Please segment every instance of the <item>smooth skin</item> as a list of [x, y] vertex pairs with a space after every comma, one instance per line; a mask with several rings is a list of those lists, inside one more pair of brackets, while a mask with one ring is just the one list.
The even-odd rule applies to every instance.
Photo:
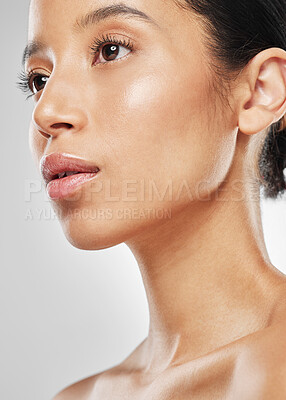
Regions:
[[[247, 66], [230, 80], [228, 89], [218, 84], [200, 20], [191, 13], [179, 8], [174, 0], [126, 0], [125, 4], [146, 13], [154, 22], [125, 15], [110, 16], [83, 29], [80, 22], [87, 13], [119, 2], [107, 0], [32, 0], [30, 11], [29, 39], [43, 43], [27, 60], [25, 68], [48, 77], [44, 86], [34, 95], [35, 105], [30, 130], [30, 147], [38, 167], [42, 156], [57, 152], [67, 153], [96, 164], [101, 170], [94, 180], [84, 185], [68, 198], [52, 201], [67, 238], [76, 248], [91, 250], [103, 249], [125, 242], [136, 257], [146, 290], [150, 313], [149, 335], [122, 364], [70, 386], [56, 396], [54, 400], [130, 400], [182, 400], [186, 399], [279, 400], [286, 399], [286, 277], [271, 264], [266, 250], [262, 229], [257, 185], [252, 184], [256, 167], [254, 154], [266, 128], [286, 114], [286, 52], [278, 48], [267, 49], [255, 56]], [[116, 60], [106, 61], [102, 52], [95, 57], [90, 48], [96, 38], [106, 34], [133, 42], [132, 50], [122, 47]], [[111, 209], [112, 218], [86, 218], [92, 211]], [[147, 209], [157, 211], [148, 217], [143, 213], [136, 219], [133, 213]], [[171, 216], [160, 218], [159, 210], [171, 210]], [[151, 181], [157, 190], [152, 192], [148, 185]], [[129, 214], [123, 219], [121, 212], [127, 209]], [[165, 194], [171, 182], [171, 196]], [[144, 180], [145, 192], [140, 184]]]

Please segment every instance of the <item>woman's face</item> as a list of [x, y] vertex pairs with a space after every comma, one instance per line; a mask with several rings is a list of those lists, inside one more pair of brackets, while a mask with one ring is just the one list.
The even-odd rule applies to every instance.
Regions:
[[[83, 159], [100, 169], [99, 173], [92, 179], [77, 187], [73, 192], [51, 200], [68, 239], [74, 246], [84, 249], [101, 249], [121, 243], [141, 232], [173, 218], [185, 207], [191, 207], [215, 189], [228, 172], [235, 148], [236, 134], [236, 122], [232, 112], [222, 102], [214, 87], [214, 75], [211, 70], [208, 52], [204, 46], [202, 30], [192, 13], [179, 8], [173, 0], [127, 0], [118, 14], [118, 2], [106, 0], [32, 0], [30, 13], [29, 40], [41, 44], [31, 46], [25, 69], [41, 76], [32, 76], [35, 106], [30, 129], [30, 146], [39, 169], [42, 157], [54, 153], [62, 153]], [[141, 11], [132, 14], [128, 7]]]

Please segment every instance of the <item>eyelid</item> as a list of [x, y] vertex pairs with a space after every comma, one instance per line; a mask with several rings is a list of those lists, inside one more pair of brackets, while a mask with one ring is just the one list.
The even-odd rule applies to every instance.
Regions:
[[[135, 48], [134, 42], [129, 36], [121, 34], [115, 33], [107, 33], [103, 34], [100, 34], [94, 39], [93, 44], [89, 47], [91, 51], [91, 53], [93, 57], [97, 55], [102, 49], [105, 45], [112, 44], [116, 44], [130, 50], [130, 52], [134, 52], [134, 46]], [[118, 61], [119, 61], [124, 58], [128, 56], [127, 55], [118, 59], [107, 61], [103, 63], [101, 63], [95, 64], [93, 60], [93, 65], [108, 64]], [[119, 37], [116, 36], [118, 35]]]
[[41, 75], [49, 77], [51, 74], [52, 73], [44, 68], [38, 67], [34, 67], [36, 68], [31, 68], [24, 71], [24, 72], [27, 76], [28, 77], [32, 75], [33, 74]]

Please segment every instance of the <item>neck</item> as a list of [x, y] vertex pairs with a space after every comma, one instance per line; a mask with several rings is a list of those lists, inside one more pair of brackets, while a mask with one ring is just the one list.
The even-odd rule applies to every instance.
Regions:
[[[259, 202], [252, 202], [244, 196], [244, 201], [233, 201], [228, 194], [233, 194], [225, 183], [222, 195], [210, 201], [191, 204], [177, 215], [154, 229], [134, 237], [127, 243], [137, 260], [142, 276], [148, 300], [150, 316], [149, 336], [144, 343], [144, 368], [149, 371], [160, 371], [170, 365], [197, 358], [246, 335], [268, 326], [271, 322], [276, 311], [279, 294], [278, 287], [284, 279], [284, 275], [271, 264], [264, 244], [260, 215]], [[246, 194], [250, 191], [244, 188]]]

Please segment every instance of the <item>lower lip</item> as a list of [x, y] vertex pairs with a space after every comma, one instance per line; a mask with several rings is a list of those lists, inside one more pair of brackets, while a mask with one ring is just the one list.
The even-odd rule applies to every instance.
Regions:
[[62, 199], [74, 193], [77, 188], [94, 178], [98, 173], [81, 173], [77, 174], [58, 179], [55, 179], [49, 182], [46, 189], [49, 197], [54, 200]]

